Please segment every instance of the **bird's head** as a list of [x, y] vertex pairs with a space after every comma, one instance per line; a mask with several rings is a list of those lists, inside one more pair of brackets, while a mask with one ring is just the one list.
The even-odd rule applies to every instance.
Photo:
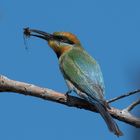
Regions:
[[69, 32], [55, 32], [52, 34], [48, 33], [38, 30], [26, 28], [24, 30], [24, 34], [29, 37], [31, 36], [35, 36], [36, 37], [41, 38], [47, 41], [50, 47], [54, 50], [58, 57], [62, 55], [65, 52], [73, 48], [74, 47], [78, 47], [82, 49], [81, 44], [77, 37], [73, 34]]

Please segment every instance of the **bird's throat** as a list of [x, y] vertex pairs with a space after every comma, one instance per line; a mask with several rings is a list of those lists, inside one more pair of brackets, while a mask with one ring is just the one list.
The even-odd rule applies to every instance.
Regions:
[[64, 47], [58, 47], [54, 49], [56, 50], [54, 50], [57, 55], [58, 58], [65, 53], [71, 50], [72, 48], [70, 46], [66, 46]]

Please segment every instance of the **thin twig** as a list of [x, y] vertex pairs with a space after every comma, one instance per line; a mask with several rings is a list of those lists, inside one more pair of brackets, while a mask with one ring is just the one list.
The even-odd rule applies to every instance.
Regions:
[[139, 103], [140, 105], [140, 99], [138, 99], [138, 100], [129, 105], [125, 110], [129, 111], [128, 112], [132, 110], [133, 108], [134, 110], [134, 106], [135, 108]]
[[138, 89], [133, 91], [132, 91], [128, 93], [122, 95], [114, 98], [107, 101], [108, 103], [112, 103], [112, 102], [116, 101], [125, 97], [128, 97], [129, 96], [140, 92], [140, 89]]

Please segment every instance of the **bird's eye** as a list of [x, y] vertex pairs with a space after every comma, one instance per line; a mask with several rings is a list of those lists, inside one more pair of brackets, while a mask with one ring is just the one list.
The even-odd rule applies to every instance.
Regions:
[[76, 44], [74, 42], [68, 39], [67, 38], [66, 43], [73, 45], [74, 44]]
[[74, 43], [74, 42], [63, 36], [55, 36], [58, 41], [66, 43], [73, 45]]

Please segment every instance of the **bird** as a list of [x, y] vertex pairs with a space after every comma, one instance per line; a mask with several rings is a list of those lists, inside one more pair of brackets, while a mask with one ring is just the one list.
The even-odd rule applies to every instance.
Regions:
[[34, 29], [30, 29], [29, 27], [25, 28], [24, 29], [24, 35], [28, 37], [33, 36], [43, 39], [47, 41], [49, 46], [51, 47], [57, 56], [59, 63], [60, 70], [65, 80], [68, 87], [68, 92], [67, 90], [66, 95], [68, 95], [73, 91], [78, 94], [81, 98], [85, 100], [91, 104], [95, 106], [96, 110], [98, 111], [105, 121], [107, 125], [109, 130], [117, 136], [122, 136], [123, 134], [119, 128], [117, 124], [113, 119], [108, 111], [110, 108], [105, 99], [105, 87], [102, 73], [99, 65], [97, 61], [93, 57], [89, 55], [83, 47], [80, 41], [77, 37], [77, 36], [69, 32], [55, 32], [51, 34], [46, 32]]

